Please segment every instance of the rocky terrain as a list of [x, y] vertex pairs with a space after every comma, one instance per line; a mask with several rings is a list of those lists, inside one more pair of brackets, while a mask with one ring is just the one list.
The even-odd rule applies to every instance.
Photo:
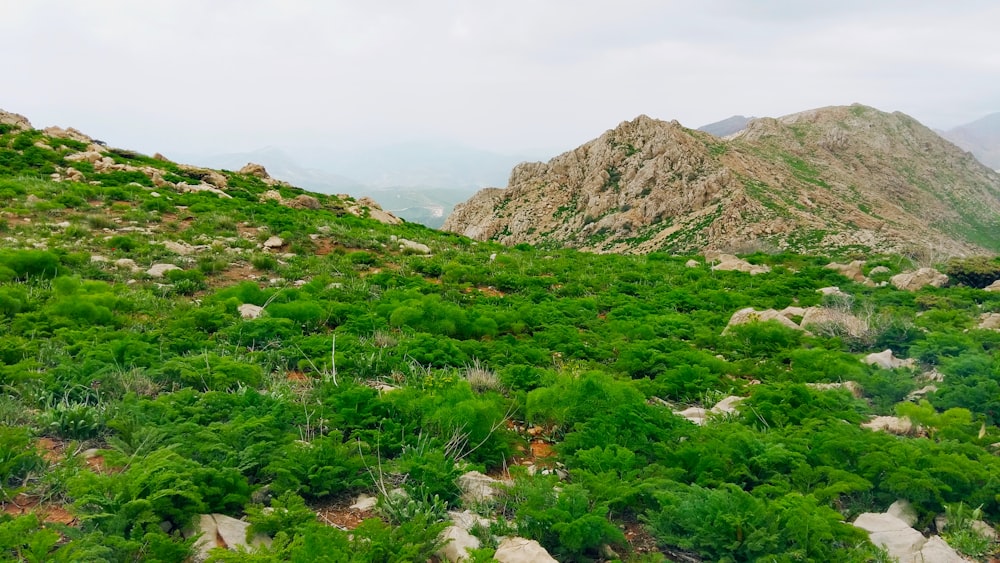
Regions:
[[516, 243], [565, 245], [600, 253], [645, 253], [662, 250], [682, 252], [709, 249], [745, 251], [760, 249], [812, 251], [852, 248], [862, 251], [909, 252], [918, 248], [946, 255], [1000, 250], [1000, 176], [913, 119], [901, 113], [886, 113], [861, 105], [815, 109], [779, 118], [759, 118], [731, 137], [722, 138], [644, 116], [623, 123], [593, 140], [548, 162], [524, 163], [513, 169], [507, 188], [487, 188], [456, 208], [442, 228], [482, 240]]

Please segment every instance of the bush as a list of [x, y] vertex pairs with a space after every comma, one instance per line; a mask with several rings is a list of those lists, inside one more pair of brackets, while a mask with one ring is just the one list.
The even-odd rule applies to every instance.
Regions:
[[977, 256], [968, 258], [953, 258], [948, 261], [943, 272], [948, 275], [952, 284], [960, 284], [976, 288], [983, 288], [1000, 279], [1000, 260], [984, 256]]

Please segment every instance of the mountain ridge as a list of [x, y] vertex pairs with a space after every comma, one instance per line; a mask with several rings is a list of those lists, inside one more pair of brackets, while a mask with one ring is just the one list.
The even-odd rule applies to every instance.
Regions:
[[507, 188], [484, 190], [456, 209], [442, 228], [475, 238], [496, 240], [506, 244], [565, 244], [587, 251], [633, 253], [762, 247], [803, 251], [818, 251], [847, 247], [884, 252], [900, 252], [918, 246], [953, 255], [1000, 249], [1000, 176], [910, 117], [858, 105], [812, 109], [782, 117], [752, 119], [743, 130], [725, 139], [643, 115], [545, 163], [524, 163], [513, 170]]

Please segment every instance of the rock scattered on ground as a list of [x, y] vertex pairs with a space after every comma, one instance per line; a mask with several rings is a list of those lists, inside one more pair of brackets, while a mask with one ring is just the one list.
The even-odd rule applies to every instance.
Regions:
[[867, 364], [889, 370], [901, 367], [914, 367], [916, 363], [914, 359], [902, 359], [895, 357], [891, 349], [887, 349], [881, 352], [868, 354], [862, 361]]
[[253, 304], [242, 304], [238, 307], [238, 311], [243, 319], [250, 320], [259, 318], [263, 313], [264, 308]]
[[898, 274], [891, 277], [890, 282], [898, 289], [908, 291], [916, 291], [926, 286], [937, 287], [941, 287], [948, 283], [949, 279], [947, 275], [943, 274], [932, 268], [924, 267], [917, 270]]
[[501, 563], [558, 563], [537, 541], [516, 537], [508, 537], [501, 541], [493, 557]]
[[715, 263], [711, 269], [717, 271], [739, 271], [754, 275], [770, 272], [770, 267], [766, 265], [754, 265], [734, 255], [717, 252], [706, 251], [705, 254], [706, 261]]
[[149, 277], [160, 278], [164, 276], [167, 272], [175, 270], [181, 270], [181, 268], [173, 264], [159, 263], [151, 266], [146, 272]]
[[262, 534], [257, 534], [248, 543], [247, 538], [247, 531], [250, 523], [220, 514], [201, 514], [198, 518], [194, 527], [184, 532], [185, 538], [191, 538], [201, 532], [200, 538], [195, 542], [196, 561], [205, 561], [209, 556], [209, 551], [214, 548], [221, 547], [234, 551], [241, 547], [248, 548], [262, 546], [270, 547], [271, 539]]
[[905, 505], [899, 506], [895, 503], [886, 513], [864, 513], [858, 516], [853, 525], [868, 532], [871, 542], [886, 549], [891, 557], [895, 558], [900, 563], [965, 563], [968, 561], [962, 557], [942, 539], [938, 536], [927, 537], [911, 527], [916, 521], [914, 513], [908, 511]]

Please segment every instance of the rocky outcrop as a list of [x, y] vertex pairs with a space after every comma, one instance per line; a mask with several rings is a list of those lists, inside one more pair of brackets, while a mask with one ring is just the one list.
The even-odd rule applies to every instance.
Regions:
[[901, 563], [964, 563], [968, 561], [962, 557], [942, 539], [938, 536], [927, 537], [911, 527], [916, 521], [915, 515], [897, 502], [885, 513], [862, 513], [852, 525], [867, 531], [871, 542], [886, 549], [889, 555]]
[[916, 291], [926, 286], [937, 287], [941, 287], [948, 283], [949, 279], [947, 275], [943, 274], [932, 268], [924, 267], [914, 271], [901, 273], [891, 277], [890, 282], [898, 289], [908, 291]]
[[856, 260], [849, 263], [844, 264], [833, 262], [829, 263], [824, 267], [836, 271], [845, 277], [853, 281], [859, 282], [863, 282], [867, 279], [862, 270], [865, 262], [860, 260]]
[[19, 114], [4, 111], [0, 109], [0, 125], [10, 125], [16, 130], [29, 130], [33, 128], [29, 120], [25, 117]]
[[985, 291], [993, 292], [997, 292], [1000, 291], [1000, 280], [996, 280], [989, 285], [984, 288]]
[[911, 420], [905, 417], [887, 416], [876, 416], [861, 425], [863, 428], [867, 428], [876, 431], [881, 431], [902, 436], [906, 436], [914, 434], [917, 430]]
[[718, 252], [714, 252], [710, 251], [705, 253], [705, 257], [706, 261], [713, 264], [711, 269], [717, 271], [739, 271], [754, 275], [770, 272], [770, 267], [766, 265], [758, 265], [752, 264], [734, 255]]
[[[908, 116], [858, 105], [817, 109], [776, 119], [755, 119], [738, 134], [722, 139], [669, 122], [641, 116], [545, 163], [524, 163], [513, 169], [506, 189], [487, 188], [456, 208], [442, 228], [478, 239], [506, 243], [556, 243], [595, 252], [642, 253], [655, 251], [754, 250], [766, 248], [821, 251], [852, 245], [886, 253], [921, 248], [951, 255], [977, 249], [976, 243], [958, 237], [953, 233], [989, 231], [993, 246], [1000, 246], [1000, 176]], [[857, 270], [847, 274], [857, 280]]]
[[355, 215], [362, 217], [368, 217], [385, 224], [394, 225], [400, 224], [404, 221], [391, 213], [384, 211], [378, 203], [369, 197], [362, 197], [353, 205], [348, 205], [348, 211]]

